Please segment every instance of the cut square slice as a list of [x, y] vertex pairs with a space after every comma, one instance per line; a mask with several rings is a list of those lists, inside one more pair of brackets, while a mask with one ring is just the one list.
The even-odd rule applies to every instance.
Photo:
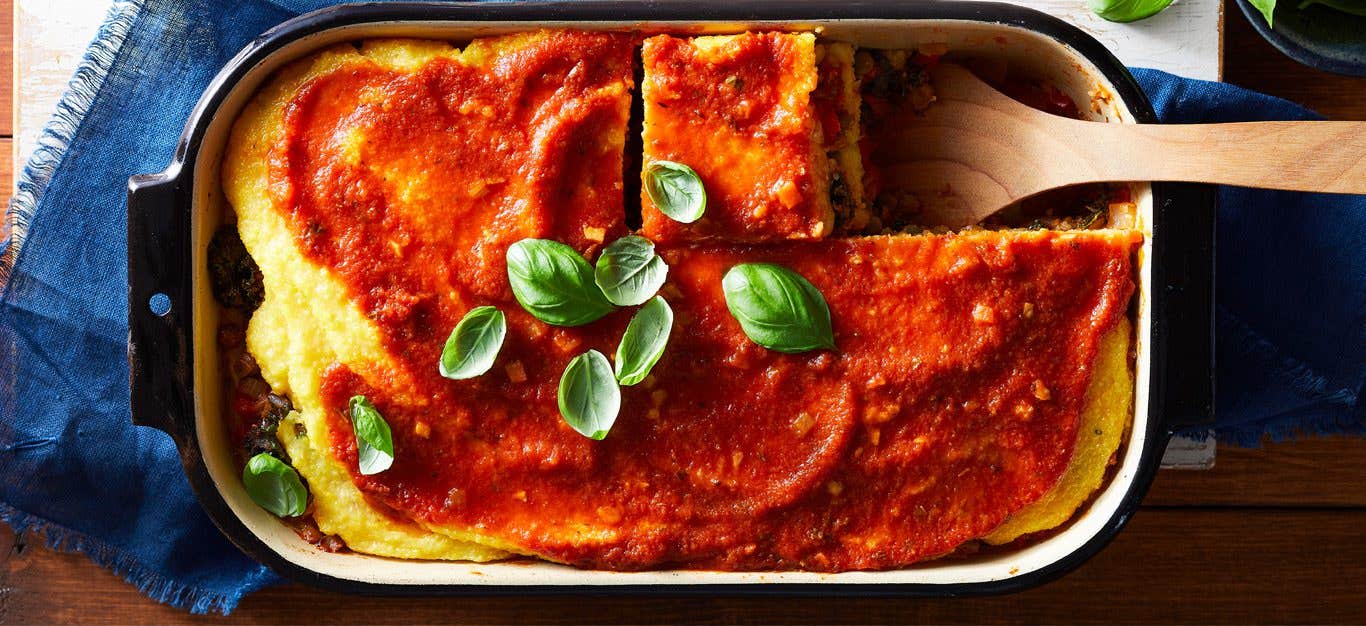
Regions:
[[834, 231], [836, 214], [851, 216], [862, 203], [858, 185], [847, 185], [848, 180], [862, 181], [857, 167], [857, 90], [853, 85], [852, 48], [841, 43], [818, 47], [811, 33], [747, 33], [738, 35], [681, 38], [664, 35], [648, 38], [643, 44], [644, 165], [660, 160], [682, 163], [696, 171], [707, 191], [707, 209], [701, 220], [685, 225], [666, 216], [642, 193], [643, 231], [655, 241], [717, 240], [747, 242], [822, 238]]

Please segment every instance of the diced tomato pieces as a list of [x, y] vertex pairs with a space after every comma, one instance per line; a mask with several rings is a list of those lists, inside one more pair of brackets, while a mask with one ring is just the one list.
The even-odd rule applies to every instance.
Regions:
[[256, 399], [241, 393], [235, 393], [233, 398], [232, 405], [233, 410], [238, 416], [248, 419], [256, 417], [257, 409], [257, 404]]
[[1045, 91], [1047, 98], [1047, 106], [1044, 110], [1054, 114], [1076, 119], [1080, 119], [1080, 113], [1075, 102], [1068, 96], [1055, 86], [1048, 83], [1045, 87]]
[[938, 54], [932, 55], [928, 55], [918, 52], [916, 52], [912, 60], [914, 64], [922, 67], [927, 70], [932, 69], [938, 65], [943, 55]]

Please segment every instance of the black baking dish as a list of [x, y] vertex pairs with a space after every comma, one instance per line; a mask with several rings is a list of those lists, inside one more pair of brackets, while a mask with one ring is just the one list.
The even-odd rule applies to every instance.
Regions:
[[[295, 18], [258, 37], [231, 61], [208, 86], [188, 122], [171, 165], [162, 173], [131, 178], [128, 205], [130, 387], [133, 422], [165, 431], [174, 439], [191, 485], [210, 518], [243, 551], [290, 578], [335, 590], [389, 594], [596, 593], [828, 594], [946, 596], [1008, 592], [1034, 586], [1073, 569], [1111, 541], [1139, 506], [1173, 431], [1208, 421], [1212, 410], [1213, 193], [1206, 187], [1170, 184], [1143, 185], [1139, 225], [1148, 237], [1139, 259], [1137, 388], [1134, 425], [1116, 473], [1090, 506], [1057, 535], [1020, 551], [980, 561], [933, 562], [898, 571], [830, 574], [678, 571], [631, 573], [582, 571], [551, 564], [477, 564], [478, 576], [466, 564], [407, 561], [317, 551], [247, 499], [223, 450], [217, 351], [213, 338], [217, 312], [208, 293], [204, 254], [221, 206], [217, 165], [226, 131], [245, 100], [275, 67], [333, 42], [379, 35], [423, 36], [454, 39], [552, 24], [564, 27], [727, 32], [759, 28], [822, 29], [823, 35], [890, 47], [935, 40], [972, 54], [1000, 54], [1043, 71], [1075, 91], [1094, 85], [1113, 94], [1113, 109], [1096, 115], [1123, 123], [1156, 123], [1153, 109], [1125, 68], [1093, 38], [1054, 17], [1012, 5], [976, 2], [913, 2], [807, 1], [775, 3], [618, 2], [425, 3], [356, 4], [327, 9]], [[154, 294], [168, 295], [171, 309], [156, 316], [148, 305]]]

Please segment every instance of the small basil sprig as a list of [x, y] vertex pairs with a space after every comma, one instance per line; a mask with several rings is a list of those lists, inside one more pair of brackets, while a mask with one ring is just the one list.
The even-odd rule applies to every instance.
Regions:
[[829, 309], [821, 293], [807, 280], [792, 270], [775, 264], [759, 263], [747, 263], [734, 266], [723, 276], [722, 285], [728, 309], [750, 339], [761, 346], [784, 353], [796, 353], [819, 349], [835, 349]]
[[373, 404], [363, 394], [350, 398], [350, 418], [352, 423], [358, 450], [358, 465], [361, 475], [373, 475], [384, 471], [390, 467], [394, 459], [394, 449], [390, 427]]
[[492, 367], [506, 335], [506, 320], [502, 312], [493, 306], [481, 306], [470, 310], [455, 327], [444, 345], [439, 362], [439, 372], [444, 377], [457, 380], [472, 378], [484, 374]]
[[621, 386], [632, 386], [642, 381], [661, 357], [668, 343], [674, 318], [672, 310], [662, 297], [656, 296], [650, 300], [633, 316], [626, 329], [616, 352], [615, 367], [616, 379]]
[[244, 467], [242, 479], [247, 493], [258, 505], [279, 517], [296, 517], [304, 514], [306, 508], [308, 493], [295, 469], [268, 453], [259, 453], [251, 458]]
[[562, 375], [558, 390], [558, 406], [563, 419], [578, 433], [595, 440], [602, 440], [611, 428], [619, 412], [621, 399], [619, 387], [613, 375], [612, 367], [604, 355], [596, 350], [590, 350], [570, 361]]
[[660, 211], [673, 220], [683, 223], [692, 223], [702, 217], [706, 208], [706, 193], [700, 178], [689, 166], [679, 163], [661, 160], [651, 162], [646, 168], [644, 178], [644, 188], [649, 199]]
[[1167, 8], [1174, 0], [1087, 0], [1087, 5], [1096, 15], [1108, 21], [1115, 22], [1131, 22], [1147, 18]]
[[665, 281], [669, 267], [656, 252], [654, 244], [646, 238], [631, 235], [620, 238], [605, 248], [596, 263], [595, 282], [609, 301], [619, 306], [632, 306], [642, 304], [658, 291]]
[[508, 275], [514, 295], [521, 306], [534, 317], [552, 325], [563, 326], [578, 326], [597, 320], [614, 310], [614, 306], [609, 302], [595, 283], [594, 270], [583, 257], [570, 247], [555, 241], [538, 239], [523, 239], [510, 246], [506, 255]]

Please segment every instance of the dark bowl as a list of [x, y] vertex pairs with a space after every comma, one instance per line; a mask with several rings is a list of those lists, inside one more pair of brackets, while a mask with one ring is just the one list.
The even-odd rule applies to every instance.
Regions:
[[1265, 39], [1282, 52], [1299, 63], [1325, 71], [1352, 76], [1366, 77], [1366, 17], [1354, 15], [1316, 4], [1301, 10], [1297, 8], [1298, 0], [1279, 0], [1274, 11], [1274, 28], [1268, 26], [1262, 14], [1245, 0], [1237, 0], [1237, 4], [1251, 24]]

